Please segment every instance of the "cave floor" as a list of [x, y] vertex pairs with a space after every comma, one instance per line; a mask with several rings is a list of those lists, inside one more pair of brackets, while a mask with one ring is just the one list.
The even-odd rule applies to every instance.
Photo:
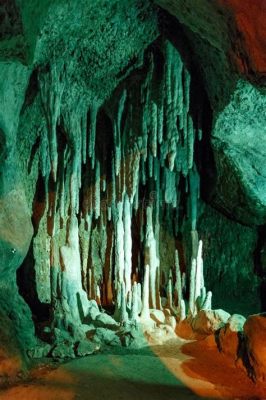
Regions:
[[60, 365], [58, 368], [48, 370], [41, 367], [35, 370], [31, 381], [0, 392], [0, 400], [72, 400], [76, 399], [101, 400], [165, 400], [190, 400], [203, 398], [208, 399], [266, 399], [266, 388], [252, 382], [241, 369], [235, 367], [230, 360], [213, 349], [206, 348], [203, 342], [188, 342], [176, 339], [159, 346], [152, 346], [139, 350], [118, 349], [114, 348], [108, 352], [100, 353], [87, 357], [76, 359]]

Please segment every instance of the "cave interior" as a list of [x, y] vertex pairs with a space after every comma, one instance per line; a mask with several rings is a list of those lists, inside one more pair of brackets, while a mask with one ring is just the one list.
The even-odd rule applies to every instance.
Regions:
[[[0, 328], [0, 383], [4, 388], [0, 398], [25, 398], [7, 394], [14, 383], [21, 384], [42, 363], [49, 365], [74, 360], [92, 365], [97, 354], [103, 357], [115, 348], [129, 358], [132, 351], [144, 352], [153, 347], [175, 351], [182, 341], [191, 351], [212, 352], [213, 358], [223, 356], [241, 375], [246, 393], [256, 393], [255, 399], [266, 397], [266, 99], [266, 1], [228, 0], [70, 0], [0, 0]], [[207, 393], [186, 382], [190, 389], [200, 397]], [[177, 398], [173, 390], [167, 397], [156, 397], [151, 388], [152, 399]], [[53, 395], [57, 399], [69, 399], [64, 395]], [[125, 398], [131, 399], [125, 388]]]

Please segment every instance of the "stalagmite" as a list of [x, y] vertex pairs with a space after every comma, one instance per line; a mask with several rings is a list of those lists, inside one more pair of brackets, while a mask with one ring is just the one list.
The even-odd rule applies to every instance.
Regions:
[[190, 277], [189, 296], [189, 311], [192, 316], [195, 314], [195, 295], [196, 277], [196, 265], [197, 267], [196, 259], [193, 259], [192, 261]]
[[150, 320], [149, 303], [149, 283], [150, 273], [150, 269], [149, 265], [146, 265], [145, 268], [144, 273], [144, 277], [142, 295], [142, 304], [141, 319], [144, 323], [145, 322]]
[[182, 321], [186, 319], [186, 305], [184, 300], [182, 298], [180, 305], [180, 321]]
[[169, 273], [167, 289], [167, 305], [171, 311], [172, 309], [173, 311], [173, 279], [172, 272], [170, 269]]
[[126, 307], [126, 299], [125, 284], [124, 282], [120, 282], [121, 292], [120, 290], [121, 296], [121, 307], [120, 318], [120, 322], [122, 325], [127, 323], [128, 321], [128, 315]]
[[183, 300], [182, 289], [182, 284], [181, 273], [180, 269], [178, 252], [176, 249], [175, 254], [175, 265], [176, 279], [175, 290], [177, 294], [178, 304], [177, 303], [179, 312], [181, 309], [181, 301]]
[[82, 307], [82, 314], [85, 315], [87, 314], [88, 302], [86, 294], [83, 290], [82, 286], [80, 257], [79, 248], [78, 226], [78, 222], [76, 217], [72, 215], [70, 218], [68, 231], [67, 244], [60, 248], [60, 252], [61, 258], [65, 272], [64, 271], [66, 281], [67, 289], [66, 288], [67, 296], [67, 300], [74, 320], [81, 322], [80, 307]]
[[131, 318], [132, 322], [138, 322], [139, 320], [139, 311], [140, 313], [139, 306], [139, 293], [138, 286], [137, 282], [134, 282], [132, 289], [132, 303]]
[[209, 291], [206, 296], [206, 298], [202, 306], [202, 310], [211, 310], [212, 308], [212, 293], [213, 292]]
[[157, 256], [156, 247], [156, 241], [154, 236], [152, 218], [152, 207], [148, 206], [146, 210], [146, 214], [147, 222], [146, 228], [145, 249], [145, 264], [148, 264], [150, 269], [150, 298], [151, 308], [156, 308], [156, 278], [157, 270], [159, 267], [159, 260]]
[[131, 208], [129, 199], [127, 195], [126, 194], [124, 201], [123, 217], [124, 227], [124, 253], [125, 261], [124, 259], [125, 281], [125, 291], [126, 297], [130, 291], [131, 293], [131, 283], [132, 261], [132, 248], [131, 225]]
[[123, 213], [123, 203], [119, 202], [117, 205], [116, 227], [115, 232], [115, 254], [116, 272], [116, 276], [117, 282], [123, 282], [124, 278], [124, 264], [125, 260], [124, 249], [124, 226], [122, 217]]
[[195, 289], [194, 300], [196, 303], [197, 299], [201, 296], [201, 290], [204, 285], [202, 286], [204, 278], [203, 277], [203, 270], [202, 251], [202, 242], [200, 239], [199, 243], [198, 252], [196, 262], [196, 268], [195, 285]]

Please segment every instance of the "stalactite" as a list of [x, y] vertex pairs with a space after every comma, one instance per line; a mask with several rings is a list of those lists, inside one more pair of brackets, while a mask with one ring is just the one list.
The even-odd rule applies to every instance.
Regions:
[[[78, 311], [77, 294], [81, 300], [83, 313], [86, 313], [87, 299], [96, 299], [103, 307], [115, 305], [115, 318], [123, 325], [150, 321], [150, 308], [163, 310], [165, 303], [161, 298], [161, 293], [167, 293], [168, 306], [173, 314], [182, 321], [186, 318], [185, 289], [185, 275], [181, 275], [178, 252], [175, 252], [175, 265], [160, 265], [160, 251], [167, 243], [162, 243], [161, 238], [166, 221], [174, 239], [182, 229], [181, 216], [184, 199], [188, 202], [192, 233], [192, 261], [188, 312], [193, 317], [199, 309], [211, 307], [211, 292], [205, 293], [202, 258], [202, 245], [197, 236], [197, 210], [199, 191], [199, 177], [194, 159], [195, 135], [200, 138], [202, 126], [201, 106], [199, 105], [197, 126], [194, 126], [194, 115], [191, 111], [190, 74], [177, 49], [167, 39], [161, 45], [147, 50], [146, 65], [138, 72], [139, 76], [135, 83], [122, 82], [111, 99], [101, 106], [99, 99], [87, 99], [84, 93], [71, 92], [71, 96], [62, 97], [64, 86], [64, 67], [59, 62], [46, 73], [39, 73], [42, 100], [47, 122], [48, 134], [44, 126], [41, 132], [40, 167], [48, 188], [50, 170], [58, 181], [53, 201], [50, 194], [49, 210], [54, 229], [50, 230], [51, 235], [60, 230], [60, 249], [53, 249], [61, 263], [62, 273], [59, 269], [51, 270], [53, 303], [57, 301], [58, 291], [63, 291], [58, 307], [57, 318], [67, 310], [81, 325], [82, 319]], [[107, 135], [111, 132], [102, 132], [106, 125], [112, 133], [111, 141]], [[64, 145], [56, 142], [64, 132]], [[156, 65], [158, 59], [163, 60], [164, 65]], [[173, 288], [172, 268], [176, 283]], [[56, 215], [59, 209], [61, 226]], [[169, 279], [164, 280], [170, 267]], [[182, 189], [185, 177], [186, 190]]]
[[192, 170], [191, 168], [189, 176], [190, 196], [190, 208], [192, 231], [196, 231], [197, 217], [197, 205], [199, 197], [199, 177], [196, 166], [194, 165]]
[[101, 197], [100, 192], [101, 194], [100, 185], [100, 163], [97, 159], [96, 163], [95, 174], [94, 194], [94, 207], [95, 219], [97, 219], [100, 217], [101, 211]]
[[182, 290], [182, 283], [180, 267], [179, 260], [178, 252], [176, 249], [175, 254], [175, 264], [176, 280], [175, 289], [177, 296], [177, 304], [179, 312], [181, 311], [181, 303], [183, 299]]
[[97, 115], [98, 111], [98, 107], [99, 107], [96, 101], [95, 101], [91, 104], [89, 112], [90, 118], [90, 125], [89, 140], [89, 144], [88, 148], [89, 152], [89, 156], [91, 160], [92, 169], [94, 169], [95, 163], [95, 145], [96, 131]]
[[48, 138], [49, 150], [50, 162], [53, 179], [56, 180], [57, 174], [58, 159], [57, 148], [57, 137], [56, 132], [57, 122], [60, 115], [61, 100], [65, 85], [64, 72], [64, 65], [60, 62], [52, 62], [48, 67], [48, 72], [39, 73], [40, 90], [44, 111], [46, 118], [47, 122]]

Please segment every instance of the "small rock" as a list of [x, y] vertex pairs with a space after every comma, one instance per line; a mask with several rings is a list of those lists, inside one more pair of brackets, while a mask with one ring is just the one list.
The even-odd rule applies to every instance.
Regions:
[[51, 353], [51, 356], [54, 358], [66, 359], [67, 358], [75, 358], [75, 355], [73, 347], [73, 343], [67, 342], [69, 343], [58, 343], [54, 348]]
[[217, 350], [217, 345], [216, 341], [215, 336], [214, 334], [210, 335], [209, 335], [204, 338], [203, 341], [208, 348], [216, 348]]
[[164, 312], [165, 317], [172, 316], [173, 315], [170, 309], [168, 308], [164, 308], [163, 312]]
[[44, 344], [37, 346], [29, 350], [28, 351], [27, 353], [30, 358], [42, 358], [47, 357], [52, 347], [50, 344]]
[[151, 309], [150, 311], [150, 315], [151, 319], [157, 323], [158, 324], [164, 324], [165, 322], [165, 315], [163, 311], [155, 309]]
[[105, 328], [113, 330], [117, 330], [119, 327], [119, 325], [112, 317], [105, 313], [100, 313], [96, 318], [94, 322], [94, 324], [96, 327]]
[[66, 341], [71, 341], [71, 336], [69, 332], [64, 329], [62, 329], [54, 328], [53, 332], [54, 332], [55, 341], [58, 343], [60, 343]]
[[122, 333], [120, 337], [122, 345], [131, 349], [139, 349], [147, 346], [149, 344], [148, 343], [141, 329], [136, 328], [132, 328], [130, 331]]
[[213, 333], [223, 327], [227, 322], [231, 315], [223, 310], [219, 309], [217, 310], [201, 310], [192, 321], [192, 327], [195, 332], [202, 334], [208, 335]]
[[82, 325], [81, 327], [83, 331], [86, 335], [86, 333], [91, 331], [94, 330], [95, 332], [95, 326], [92, 324], [82, 324]]
[[246, 318], [243, 316], [239, 314], [233, 314], [228, 320], [226, 325], [229, 325], [231, 331], [236, 332], [244, 331], [243, 330], [243, 328], [246, 321]]
[[95, 320], [99, 314], [100, 315], [101, 313], [97, 304], [95, 300], [91, 300], [89, 303], [89, 305], [87, 313], [88, 313], [85, 319], [89, 321], [95, 321]]
[[100, 346], [95, 344], [88, 340], [84, 340], [80, 342], [79, 343], [76, 349], [76, 355], [79, 356], [84, 356], [92, 354], [99, 350]]
[[160, 327], [154, 328], [156, 329], [146, 331], [145, 334], [147, 339], [151, 345], [160, 345], [169, 340], [172, 339], [176, 338], [176, 335], [174, 331], [170, 326], [166, 325], [160, 325]]
[[97, 328], [93, 339], [96, 343], [103, 343], [107, 345], [114, 346], [121, 346], [121, 342], [119, 337], [118, 337], [114, 331], [104, 328]]
[[161, 304], [163, 308], [167, 306], [168, 301], [167, 298], [163, 297], [161, 297]]
[[224, 327], [220, 329], [219, 336], [219, 347], [222, 352], [232, 357], [236, 360], [238, 356], [240, 341], [240, 336], [243, 331], [243, 327], [246, 320], [243, 316], [237, 314], [233, 314], [228, 320]]
[[174, 330], [176, 329], [177, 321], [176, 323], [176, 318], [174, 316], [170, 315], [171, 316], [167, 316], [165, 320], [165, 323], [170, 326], [172, 326], [170, 327]]
[[186, 318], [185, 320], [179, 322], [176, 327], [175, 332], [180, 338], [188, 340], [192, 340], [196, 339], [197, 334], [193, 331], [190, 321]]

